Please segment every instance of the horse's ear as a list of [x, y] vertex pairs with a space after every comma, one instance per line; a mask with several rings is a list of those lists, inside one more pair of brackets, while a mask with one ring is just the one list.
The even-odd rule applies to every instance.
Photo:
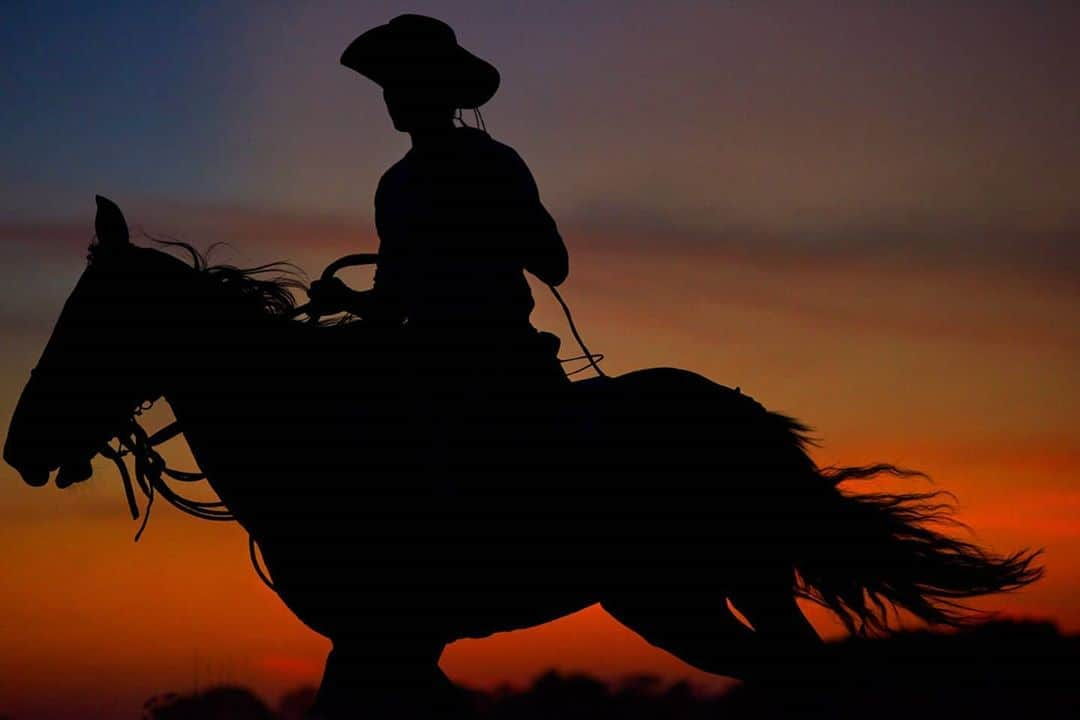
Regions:
[[120, 209], [114, 202], [100, 195], [95, 196], [97, 208], [95, 220], [95, 231], [99, 245], [103, 247], [118, 247], [129, 243], [129, 233], [126, 221]]

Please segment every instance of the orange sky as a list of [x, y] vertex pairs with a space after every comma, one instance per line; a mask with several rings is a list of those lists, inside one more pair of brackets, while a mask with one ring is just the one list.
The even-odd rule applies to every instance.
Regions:
[[[527, 160], [571, 250], [572, 272], [564, 293], [591, 348], [606, 354], [609, 373], [660, 364], [693, 369], [813, 425], [825, 444], [816, 456], [822, 464], [893, 461], [925, 471], [959, 498], [961, 518], [992, 548], [1045, 547], [1047, 577], [1032, 588], [985, 604], [1010, 614], [1053, 618], [1068, 630], [1080, 632], [1080, 439], [1075, 410], [1080, 404], [1080, 218], [1074, 192], [1080, 185], [1080, 105], [1073, 87], [1080, 47], [1065, 29], [1080, 21], [1074, 4], [1046, 2], [1044, 13], [923, 3], [845, 2], [828, 11], [768, 3], [744, 4], [603, 2], [516, 9], [476, 0], [447, 15], [466, 44], [498, 62], [505, 84], [484, 114], [489, 128]], [[393, 2], [180, 11], [141, 6], [79, 12], [50, 24], [26, 10], [0, 30], [17, 113], [0, 114], [0, 133], [10, 147], [0, 171], [0, 260], [5, 288], [0, 317], [0, 442], [14, 401], [84, 263], [96, 191], [117, 199], [134, 227], [204, 246], [227, 239], [218, 259], [245, 265], [290, 258], [313, 274], [339, 254], [375, 249], [370, 202], [379, 175], [407, 146], [387, 124], [377, 91], [336, 66], [336, 49], [359, 30], [394, 15]], [[147, 695], [225, 681], [247, 683], [270, 697], [318, 677], [328, 644], [301, 626], [252, 572], [239, 529], [196, 521], [160, 505], [138, 545], [115, 471], [99, 463], [93, 481], [64, 491], [26, 488], [8, 467], [0, 467], [0, 712], [20, 718], [133, 716]], [[551, 666], [612, 676], [641, 671], [716, 683], [648, 645], [594, 608], [540, 628], [452, 645], [442, 663], [455, 680], [480, 685], [522, 681]], [[539, 291], [535, 323], [570, 340], [555, 304]], [[815, 611], [818, 629], [835, 634], [836, 624]], [[90, 40], [105, 34], [126, 39], [112, 48]]]
[[[889, 268], [791, 267], [768, 272], [729, 258], [689, 252], [664, 260], [643, 253], [591, 250], [588, 235], [567, 232], [577, 262], [567, 294], [591, 345], [607, 354], [610, 372], [660, 363], [688, 367], [750, 393], [770, 407], [798, 415], [813, 424], [827, 445], [817, 454], [821, 463], [895, 460], [924, 470], [960, 498], [961, 518], [976, 530], [979, 540], [1003, 551], [1028, 545], [1046, 547], [1047, 579], [1020, 594], [986, 603], [1011, 614], [1054, 618], [1069, 630], [1080, 630], [1077, 572], [1080, 568], [1080, 446], [1069, 418], [1079, 395], [1071, 372], [1078, 348], [1076, 331], [1042, 319], [1045, 313], [1067, 318], [1075, 307], [1043, 286], [998, 289], [995, 278], [954, 274], [949, 283], [933, 276], [896, 276]], [[191, 519], [159, 505], [143, 540], [136, 546], [116, 473], [102, 463], [93, 482], [65, 491], [25, 488], [6, 467], [2, 473], [5, 502], [0, 530], [0, 562], [6, 571], [0, 598], [0, 697], [27, 697], [30, 708], [92, 706], [114, 697], [118, 709], [156, 691], [229, 680], [250, 684], [272, 697], [290, 685], [316, 681], [328, 644], [302, 627], [251, 572], [241, 531]], [[541, 628], [452, 645], [442, 664], [455, 679], [477, 685], [524, 681], [547, 667], [584, 670], [611, 677], [633, 672], [653, 672], [715, 686], [719, 682], [652, 648], [595, 608]], [[540, 295], [538, 324], [562, 331], [553, 303]], [[18, 389], [16, 369], [7, 367], [5, 404]], [[819, 612], [811, 614], [821, 631], [836, 634], [836, 624]], [[345, 249], [329, 246], [317, 251], [321, 259]], [[183, 446], [174, 449], [181, 464], [186, 460]]]

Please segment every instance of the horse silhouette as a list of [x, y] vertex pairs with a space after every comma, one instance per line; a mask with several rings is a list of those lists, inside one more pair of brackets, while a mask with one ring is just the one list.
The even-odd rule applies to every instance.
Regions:
[[[208, 266], [194, 250], [189, 264], [168, 251], [131, 244], [120, 208], [98, 197], [97, 242], [14, 412], [3, 457], [32, 485], [45, 485], [55, 469], [60, 487], [89, 478], [91, 458], [99, 451], [116, 458], [113, 437], [135, 451], [136, 476], [145, 493], [164, 497], [204, 517], [234, 516], [258, 544], [278, 595], [302, 621], [334, 642], [315, 707], [324, 716], [454, 714], [455, 690], [436, 664], [446, 643], [539, 624], [597, 603], [647, 641], [708, 672], [762, 680], [811, 668], [822, 644], [795, 602], [803, 596], [832, 609], [854, 632], [886, 631], [891, 610], [900, 608], [930, 623], [961, 624], [968, 615], [964, 599], [1019, 588], [1041, 576], [1032, 551], [996, 555], [943, 532], [950, 508], [934, 493], [853, 493], [844, 481], [913, 473], [891, 465], [819, 469], [808, 455], [808, 430], [799, 422], [768, 410], [746, 395], [684, 370], [660, 368], [570, 383], [564, 392], [514, 398], [493, 415], [465, 407], [452, 458], [437, 468], [428, 458], [430, 440], [414, 419], [424, 395], [415, 393], [418, 353], [405, 328], [372, 327], [362, 322], [299, 323], [288, 281], [226, 266]], [[163, 396], [221, 504], [187, 502], [167, 482], [192, 478], [168, 470], [134, 419], [136, 408]]]

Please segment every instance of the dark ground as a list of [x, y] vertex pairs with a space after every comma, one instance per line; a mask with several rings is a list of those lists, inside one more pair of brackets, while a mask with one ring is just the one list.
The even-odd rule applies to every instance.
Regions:
[[[720, 696], [701, 696], [685, 683], [668, 686], [651, 677], [630, 678], [614, 687], [583, 675], [543, 674], [527, 689], [472, 693], [479, 720], [695, 720], [707, 718], [756, 719], [815, 717], [928, 720], [934, 718], [1080, 718], [1080, 636], [1064, 636], [1049, 622], [994, 622], [956, 633], [904, 632], [885, 639], [845, 641], [829, 645], [828, 659], [793, 683], [740, 686]], [[285, 696], [273, 710], [244, 688], [219, 687], [191, 696], [163, 696], [147, 702], [143, 718], [152, 720], [300, 720], [315, 691], [301, 688]]]

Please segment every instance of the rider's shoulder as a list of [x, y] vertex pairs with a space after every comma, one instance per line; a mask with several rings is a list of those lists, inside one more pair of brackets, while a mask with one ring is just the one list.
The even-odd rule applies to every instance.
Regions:
[[466, 141], [477, 145], [494, 154], [506, 157], [518, 157], [516, 151], [509, 145], [496, 139], [486, 131], [481, 129], [469, 127], [461, 127], [458, 131]]
[[496, 139], [485, 131], [477, 128], [464, 127], [458, 129], [464, 143], [472, 146], [481, 155], [485, 158], [489, 167], [499, 170], [502, 174], [528, 172], [527, 166], [517, 151], [511, 146]]

